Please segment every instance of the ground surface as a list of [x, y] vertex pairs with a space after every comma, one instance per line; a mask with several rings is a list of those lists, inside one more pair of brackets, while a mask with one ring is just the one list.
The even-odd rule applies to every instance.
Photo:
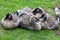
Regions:
[[[51, 15], [55, 15], [55, 13], [53, 9], [51, 9], [57, 5], [58, 7], [60, 4], [60, 0], [0, 0], [0, 21], [1, 19], [4, 15], [5, 15], [10, 12], [13, 12], [19, 9], [21, 9], [27, 6], [33, 9], [33, 8], [38, 7], [43, 7], [45, 11], [49, 12]], [[56, 32], [57, 31], [59, 30], [51, 31], [53, 30], [46, 30], [36, 31], [32, 31], [24, 29], [18, 28], [11, 30], [4, 30], [0, 24], [0, 40], [60, 40], [60, 36], [55, 34]]]

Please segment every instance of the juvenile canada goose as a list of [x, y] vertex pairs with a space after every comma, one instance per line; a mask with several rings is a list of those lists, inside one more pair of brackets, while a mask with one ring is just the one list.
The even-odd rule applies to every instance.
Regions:
[[39, 22], [39, 18], [40, 18], [43, 13], [44, 15], [44, 10], [41, 8], [35, 8], [32, 12], [33, 14], [30, 18], [31, 25], [32, 23], [36, 28], [37, 30], [41, 30], [41, 26], [40, 23], [42, 22]]
[[13, 19], [13, 15], [11, 14], [6, 14], [6, 16], [2, 18], [2, 19], [1, 23], [5, 30], [6, 29], [12, 29], [17, 27], [18, 25], [18, 21], [14, 21]]
[[[36, 12], [37, 10], [35, 9], [36, 11], [33, 11], [34, 16], [33, 17], [31, 17], [31, 21], [33, 22], [32, 24], [37, 24], [37, 23], [40, 23], [40, 26], [37, 26], [37, 27], [40, 27], [40, 29], [48, 29], [48, 30], [54, 30], [54, 29], [58, 29], [58, 20], [57, 20], [49, 14], [47, 13], [39, 12], [40, 13]], [[38, 16], [38, 15], [40, 15]], [[41, 11], [42, 11], [42, 10]], [[38, 21], [38, 22], [37, 21]], [[39, 24], [38, 24], [39, 25]], [[35, 26], [36, 26], [36, 25]]]
[[[48, 14], [46, 14], [46, 18], [45, 16], [46, 20], [45, 18], [43, 23], [47, 26], [44, 26], [47, 28], [45, 29], [53, 30], [58, 29], [58, 20], [55, 19], [55, 18]], [[44, 27], [41, 28], [44, 29]], [[44, 18], [44, 17], [43, 16], [43, 18]], [[43, 26], [43, 25], [42, 24], [42, 26]]]
[[20, 27], [25, 28], [30, 30], [34, 30], [34, 26], [33, 28], [29, 21], [29, 15], [28, 15], [25, 13], [24, 13], [20, 15], [19, 22], [20, 22], [19, 25]]

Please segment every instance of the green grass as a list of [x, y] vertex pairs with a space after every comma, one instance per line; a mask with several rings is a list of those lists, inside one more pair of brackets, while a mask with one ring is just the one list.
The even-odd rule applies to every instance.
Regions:
[[[4, 15], [5, 15], [10, 12], [10, 13], [15, 11], [19, 9], [21, 9], [27, 6], [33, 9], [33, 8], [40, 7], [41, 7], [47, 12], [54, 16], [55, 16], [55, 13], [53, 9], [51, 9], [57, 5], [58, 7], [60, 4], [60, 0], [0, 0], [0, 21], [1, 19]], [[36, 31], [32, 31], [24, 29], [18, 28], [11, 30], [4, 30], [0, 24], [0, 40], [60, 40], [60, 36], [55, 34], [56, 30], [54, 31], [50, 30], [46, 30]], [[58, 31], [58, 30], [57, 29], [57, 31]]]

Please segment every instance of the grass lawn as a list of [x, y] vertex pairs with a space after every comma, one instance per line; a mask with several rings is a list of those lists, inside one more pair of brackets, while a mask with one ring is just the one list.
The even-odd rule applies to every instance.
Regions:
[[[58, 7], [60, 4], [60, 0], [0, 0], [0, 21], [1, 19], [4, 15], [5, 15], [10, 12], [10, 13], [15, 11], [19, 9], [21, 9], [27, 6], [33, 9], [33, 8], [40, 7], [41, 7], [46, 11], [52, 15], [55, 16], [55, 13], [53, 9], [51, 9], [57, 5]], [[57, 33], [55, 32], [59, 30], [51, 31], [53, 30], [46, 30], [36, 31], [32, 31], [24, 29], [18, 28], [11, 30], [4, 30], [0, 24], [0, 40], [60, 40], [60, 35], [56, 35], [55, 33]]]

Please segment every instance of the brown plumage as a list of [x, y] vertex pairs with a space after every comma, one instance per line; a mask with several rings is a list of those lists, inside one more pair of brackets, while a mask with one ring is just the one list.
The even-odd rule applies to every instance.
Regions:
[[[14, 22], [15, 18], [13, 21], [13, 15], [11, 14], [6, 14], [6, 16], [2, 18], [1, 23], [5, 30], [6, 29], [12, 29], [17, 27], [18, 25], [18, 21], [17, 20], [15, 21]], [[15, 16], [14, 15], [14, 17], [15, 17]]]

